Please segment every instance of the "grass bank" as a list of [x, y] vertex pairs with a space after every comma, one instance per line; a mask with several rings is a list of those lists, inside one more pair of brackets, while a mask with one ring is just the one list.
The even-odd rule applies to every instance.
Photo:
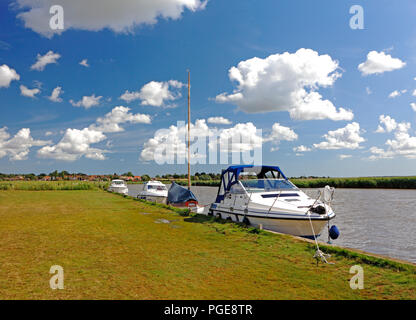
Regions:
[[[312, 257], [314, 252], [313, 245], [283, 235], [273, 234], [202, 216], [183, 216], [183, 212], [174, 212], [162, 206], [154, 205], [97, 190], [82, 191], [3, 191], [0, 194], [0, 299], [221, 299], [416, 299], [416, 271], [414, 266], [371, 257], [338, 248], [323, 248], [332, 251], [334, 265], [316, 264]], [[359, 263], [365, 271], [365, 290], [352, 290], [349, 286], [349, 268]], [[51, 290], [49, 286], [51, 265], [63, 266], [65, 274], [65, 290]]]

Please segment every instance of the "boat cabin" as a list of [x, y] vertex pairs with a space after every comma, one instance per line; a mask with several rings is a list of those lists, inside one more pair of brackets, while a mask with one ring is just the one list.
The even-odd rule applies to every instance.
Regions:
[[243, 165], [231, 166], [227, 169], [222, 171], [221, 182], [215, 203], [218, 203], [222, 201], [227, 193], [237, 194], [241, 194], [259, 192], [266, 192], [288, 190], [298, 190], [298, 188], [290, 182], [280, 169], [278, 166], [265, 166]]

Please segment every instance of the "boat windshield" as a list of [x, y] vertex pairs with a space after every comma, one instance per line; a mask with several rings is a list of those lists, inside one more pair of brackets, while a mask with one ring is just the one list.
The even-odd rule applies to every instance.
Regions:
[[113, 181], [112, 183], [115, 185], [125, 185], [124, 181]]
[[295, 190], [298, 188], [289, 181], [284, 179], [246, 179], [244, 180], [240, 180], [241, 183], [248, 192], [265, 192], [274, 191], [291, 190]]
[[162, 185], [164, 186], [158, 185], [148, 185], [147, 188], [149, 190], [155, 190], [160, 191], [167, 190], [166, 186]]

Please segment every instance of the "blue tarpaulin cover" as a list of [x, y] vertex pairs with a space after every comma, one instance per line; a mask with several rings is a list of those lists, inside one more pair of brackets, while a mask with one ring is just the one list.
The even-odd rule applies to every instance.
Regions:
[[168, 203], [184, 203], [191, 200], [197, 201], [196, 197], [195, 196], [191, 191], [186, 188], [181, 186], [174, 182], [173, 182], [168, 192]]

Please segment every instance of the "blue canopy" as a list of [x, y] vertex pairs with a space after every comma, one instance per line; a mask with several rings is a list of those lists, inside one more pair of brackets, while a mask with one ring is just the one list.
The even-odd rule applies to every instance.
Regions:
[[238, 182], [238, 179], [241, 173], [247, 169], [252, 169], [256, 174], [259, 179], [263, 179], [267, 173], [272, 172], [277, 172], [279, 176], [288, 181], [287, 177], [283, 173], [278, 166], [265, 166], [243, 165], [234, 165], [236, 166], [231, 166], [224, 170], [222, 170], [221, 180], [221, 184], [217, 196], [216, 201], [217, 203], [223, 200], [225, 193], [229, 191], [232, 186]]
[[195, 196], [191, 191], [186, 188], [181, 186], [177, 183], [173, 182], [168, 192], [168, 203], [185, 203], [185, 202], [193, 200], [193, 201], [197, 201], [196, 197]]

